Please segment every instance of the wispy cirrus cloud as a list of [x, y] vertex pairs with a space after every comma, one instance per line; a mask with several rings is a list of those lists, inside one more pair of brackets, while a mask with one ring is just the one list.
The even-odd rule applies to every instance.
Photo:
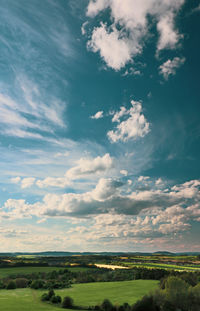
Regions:
[[62, 117], [63, 112], [66, 108], [66, 103], [64, 103], [58, 99], [51, 96], [44, 98], [41, 93], [37, 85], [33, 83], [25, 76], [21, 76], [17, 78], [16, 82], [18, 86], [18, 97], [14, 98], [6, 94], [2, 91], [0, 94], [0, 132], [5, 135], [23, 138], [44, 139], [49, 139], [54, 133], [57, 127], [66, 127]]

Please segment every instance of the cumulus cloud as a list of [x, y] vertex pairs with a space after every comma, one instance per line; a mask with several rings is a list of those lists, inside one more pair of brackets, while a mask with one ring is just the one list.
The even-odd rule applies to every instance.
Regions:
[[31, 177], [27, 178], [22, 179], [21, 184], [21, 188], [23, 189], [31, 187], [35, 182], [35, 178]]
[[77, 165], [68, 170], [65, 175], [67, 178], [71, 180], [83, 177], [89, 175], [94, 174], [98, 174], [106, 171], [113, 167], [113, 159], [108, 153], [101, 157], [99, 156], [95, 158], [81, 158], [78, 162], [77, 160]]
[[36, 181], [36, 185], [41, 188], [53, 187], [64, 188], [67, 186], [71, 185], [71, 183], [67, 178], [61, 177], [48, 177], [42, 180], [40, 180], [40, 179]]
[[144, 45], [144, 41], [147, 36], [151, 26], [147, 17], [151, 16], [156, 24], [159, 35], [157, 46], [157, 52], [167, 48], [168, 49], [175, 49], [180, 40], [181, 36], [175, 26], [175, 21], [177, 13], [181, 8], [185, 0], [167, 0], [163, 1], [151, 0], [124, 0], [123, 2], [120, 0], [97, 0], [99, 1], [90, 0], [87, 9], [87, 16], [93, 18], [103, 11], [109, 8], [112, 22], [109, 26], [101, 21], [100, 26], [94, 28], [92, 32], [91, 38], [88, 42], [88, 47], [95, 52], [99, 52], [101, 56], [108, 66], [115, 70], [119, 70], [129, 62], [133, 61], [134, 57], [141, 53]]
[[11, 181], [11, 183], [18, 184], [21, 180], [21, 178], [19, 177], [14, 177], [10, 179]]
[[80, 179], [98, 176], [105, 174], [112, 168], [114, 163], [114, 159], [108, 153], [103, 156], [99, 156], [95, 158], [82, 158], [77, 161], [75, 166], [66, 171], [65, 175], [62, 177], [48, 177], [42, 180], [39, 179], [36, 181], [36, 185], [41, 188], [53, 187], [64, 188], [72, 185], [72, 181], [79, 179]]
[[[110, 130], [107, 134], [109, 138], [112, 142], [122, 141], [125, 142], [131, 139], [135, 140], [136, 139], [140, 137], [144, 137], [145, 135], [149, 133], [150, 129], [149, 128], [149, 124], [146, 119], [142, 112], [142, 103], [138, 102], [132, 100], [131, 103], [132, 107], [129, 109], [124, 108], [126, 107], [121, 107], [120, 111], [115, 113], [112, 119], [112, 122], [117, 122], [118, 124], [115, 130]], [[121, 118], [125, 116], [127, 116], [126, 120], [121, 121]]]
[[[131, 57], [131, 50], [130, 41], [120, 36], [120, 33], [114, 26], [111, 32], [107, 32], [106, 25], [102, 23], [100, 27], [95, 28], [93, 31], [91, 40], [88, 43], [88, 48], [89, 48], [95, 52], [99, 51], [102, 58], [104, 59], [108, 66], [116, 70], [118, 70], [123, 67], [124, 67], [127, 62], [130, 61]], [[135, 53], [139, 53], [138, 49], [137, 47]]]
[[103, 111], [98, 111], [98, 112], [90, 117], [92, 119], [98, 119], [103, 118]]
[[183, 58], [175, 57], [174, 59], [170, 60], [170, 59], [163, 63], [159, 68], [159, 73], [163, 76], [165, 80], [168, 80], [169, 76], [177, 74], [176, 73], [177, 69], [181, 67], [184, 63], [185, 62], [185, 58]]
[[[200, 216], [200, 208], [199, 204], [200, 194], [200, 181], [196, 180], [192, 180], [183, 184], [174, 186], [168, 189], [160, 189], [154, 184], [150, 190], [139, 190], [134, 191], [134, 186], [127, 182], [123, 182], [117, 179], [105, 178], [101, 178], [94, 189], [88, 192], [80, 193], [52, 194], [48, 194], [44, 197], [42, 202], [37, 202], [33, 204], [29, 204], [22, 200], [8, 199], [0, 213], [0, 217], [29, 217], [33, 215], [44, 218], [45, 217], [61, 216], [70, 217], [88, 217], [92, 215], [97, 215], [110, 213], [113, 214], [132, 216], [140, 214], [142, 212], [151, 218], [151, 222], [148, 217], [143, 224], [149, 224], [150, 222], [154, 225], [165, 223], [186, 223], [190, 219], [198, 220]], [[132, 191], [129, 190], [132, 186]]]
[[126, 170], [120, 170], [120, 174], [125, 175], [123, 176], [127, 176], [128, 175], [128, 171]]
[[[152, 188], [149, 190], [134, 190], [134, 184], [124, 183], [117, 179], [105, 178], [100, 179], [95, 188], [88, 192], [81, 193], [49, 194], [45, 196], [41, 202], [30, 204], [23, 200], [8, 199], [0, 211], [0, 217], [4, 219], [29, 218], [35, 215], [38, 219], [38, 224], [53, 217], [64, 217], [66, 221], [75, 222], [78, 226], [71, 226], [64, 235], [68, 235], [68, 243], [76, 241], [92, 244], [107, 243], [108, 247], [116, 243], [121, 245], [138, 244], [147, 244], [151, 243], [158, 247], [160, 242], [162, 246], [164, 242], [170, 241], [170, 238], [177, 236], [177, 241], [180, 245], [180, 235], [185, 231], [190, 229], [193, 221], [200, 221], [200, 207], [199, 203], [200, 195], [200, 180], [192, 180], [179, 185], [175, 185], [163, 190], [158, 188], [156, 184], [156, 180], [152, 180]], [[126, 192], [127, 187], [132, 187], [132, 193]], [[142, 177], [140, 183], [146, 183], [145, 179]]]

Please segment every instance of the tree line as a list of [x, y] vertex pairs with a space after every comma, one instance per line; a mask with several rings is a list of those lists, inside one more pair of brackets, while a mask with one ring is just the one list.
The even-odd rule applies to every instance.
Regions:
[[99, 268], [93, 269], [86, 269], [83, 271], [73, 272], [68, 269], [64, 269], [56, 270], [49, 272], [36, 272], [29, 274], [25, 274], [21, 273], [16, 275], [11, 275], [8, 277], [0, 279], [0, 289], [7, 289], [22, 288], [29, 287], [35, 289], [55, 289], [68, 288], [74, 283], [108, 282], [122, 281], [142, 279], [157, 280], [164, 280], [170, 276], [177, 276], [192, 286], [195, 286], [200, 280], [200, 272], [180, 272], [171, 270], [159, 269], [136, 268], [126, 270], [122, 269], [112, 270]]

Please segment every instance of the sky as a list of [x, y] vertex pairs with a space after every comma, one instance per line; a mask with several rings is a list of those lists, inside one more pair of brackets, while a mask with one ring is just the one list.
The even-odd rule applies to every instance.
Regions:
[[200, 109], [199, 77], [200, 61], [200, 0], [76, 0], [1, 0], [0, 23], [0, 252], [30, 251], [93, 251], [151, 252], [165, 250], [175, 252], [200, 251], [200, 219], [200, 125], [199, 121]]

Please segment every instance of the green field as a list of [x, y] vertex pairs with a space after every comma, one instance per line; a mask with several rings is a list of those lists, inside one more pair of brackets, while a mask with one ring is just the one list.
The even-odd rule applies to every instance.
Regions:
[[125, 302], [132, 304], [134, 303], [143, 296], [151, 290], [155, 289], [158, 285], [159, 281], [149, 280], [135, 280], [131, 281], [111, 282], [100, 282], [80, 284], [75, 284], [72, 288], [60, 290], [58, 292], [63, 298], [66, 294], [73, 298], [76, 305], [84, 306], [93, 305], [101, 303], [103, 299], [107, 298], [111, 300], [112, 303], [117, 304], [121, 304]]
[[51, 311], [56, 310], [54, 311], [62, 310], [62, 309], [46, 304], [40, 301], [39, 296], [39, 292], [29, 289], [19, 289], [15, 290], [0, 290], [0, 310], [5, 311]]
[[[129, 304], [133, 304], [145, 294], [154, 289], [158, 286], [158, 281], [146, 280], [133, 280], [135, 281], [111, 282], [94, 283], [80, 284], [75, 284], [72, 288], [60, 290], [56, 290], [55, 293], [63, 297], [67, 296], [71, 296], [74, 300], [75, 305], [86, 306], [98, 304], [102, 302], [106, 298], [110, 299], [114, 304], [121, 304], [127, 301]], [[44, 302], [40, 302], [40, 297], [44, 291], [37, 291], [26, 288], [28, 289], [6, 290], [0, 290], [0, 310], [7, 311], [46, 311], [61, 310], [60, 308], [56, 307]]]
[[[12, 268], [0, 268], [0, 278], [3, 278], [11, 275], [24, 274], [30, 274], [40, 272], [51, 272], [51, 271], [64, 269], [65, 268], [58, 267], [14, 267]], [[91, 268], [79, 267], [66, 267], [66, 269], [71, 270], [69, 271], [77, 272], [84, 271]]]
[[[157, 269], [175, 270], [178, 271], [200, 271], [200, 265], [176, 265], [172, 264], [156, 263], [147, 263], [149, 262], [139, 263], [127, 262], [120, 265], [123, 265], [121, 266], [132, 268], [136, 267], [140, 268]], [[113, 263], [113, 265], [120, 264], [118, 261], [117, 263]]]

